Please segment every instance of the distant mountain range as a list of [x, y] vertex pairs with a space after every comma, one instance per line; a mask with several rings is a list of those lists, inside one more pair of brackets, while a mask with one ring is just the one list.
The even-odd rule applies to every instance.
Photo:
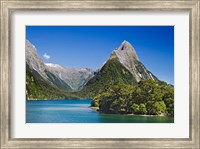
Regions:
[[[26, 39], [26, 71], [27, 73], [26, 78], [27, 98], [39, 99], [44, 98], [79, 98], [91, 98], [98, 94], [100, 91], [110, 84], [136, 84], [142, 80], [150, 80], [159, 81], [155, 75], [154, 75], [148, 70], [146, 68], [139, 59], [133, 46], [127, 41], [123, 41], [119, 47], [113, 51], [109, 58], [102, 67], [95, 70], [87, 68], [79, 68], [81, 69], [73, 68], [69, 68], [61, 66], [57, 64], [53, 64], [51, 63], [45, 64], [37, 53], [37, 49]], [[42, 92], [38, 96], [37, 92]], [[48, 95], [44, 94], [48, 91]], [[54, 89], [56, 93], [53, 92]]]

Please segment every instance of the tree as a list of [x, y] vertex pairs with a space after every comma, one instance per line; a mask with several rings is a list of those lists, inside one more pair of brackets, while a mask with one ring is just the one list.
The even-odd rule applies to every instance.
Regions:
[[149, 101], [147, 104], [147, 110], [148, 114], [153, 115], [158, 115], [162, 114], [166, 112], [166, 106], [164, 102], [163, 101], [159, 101], [158, 103], [158, 101], [154, 102], [153, 101]]
[[135, 114], [139, 114], [140, 111], [139, 106], [139, 105], [134, 103], [131, 107], [131, 111]]
[[139, 106], [139, 114], [146, 114], [147, 112], [147, 110], [145, 104], [141, 103]]

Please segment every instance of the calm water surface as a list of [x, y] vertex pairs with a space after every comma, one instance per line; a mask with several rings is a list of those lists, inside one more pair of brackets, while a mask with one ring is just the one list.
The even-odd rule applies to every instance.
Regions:
[[100, 114], [96, 111], [92, 110], [89, 106], [90, 106], [91, 100], [38, 100], [36, 101], [26, 100], [26, 122], [29, 123], [173, 123], [174, 119], [170, 117], [159, 117], [139, 116], [121, 115], [107, 114]]

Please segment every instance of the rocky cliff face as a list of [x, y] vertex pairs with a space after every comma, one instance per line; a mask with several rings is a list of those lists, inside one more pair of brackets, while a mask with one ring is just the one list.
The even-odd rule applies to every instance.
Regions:
[[118, 59], [120, 63], [130, 71], [137, 82], [141, 81], [142, 80], [157, 80], [157, 79], [151, 72], [146, 69], [144, 65], [140, 62], [135, 50], [132, 45], [128, 42], [127, 41], [123, 41], [121, 45], [116, 49], [113, 52], [110, 58], [110, 59], [114, 58], [114, 57]]
[[46, 67], [41, 58], [40, 58], [34, 45], [33, 45], [27, 40], [26, 39], [25, 49], [26, 59], [26, 63], [29, 67], [30, 69], [35, 71], [39, 74], [41, 78], [46, 79], [44, 80], [48, 81], [48, 77], [45, 72], [46, 68]]

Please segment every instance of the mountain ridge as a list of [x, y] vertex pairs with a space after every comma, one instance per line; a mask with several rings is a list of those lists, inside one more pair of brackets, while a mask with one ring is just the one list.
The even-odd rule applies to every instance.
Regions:
[[70, 91], [77, 91], [81, 89], [82, 89], [83, 85], [92, 77], [93, 77], [94, 73], [96, 70], [94, 70], [86, 68], [79, 68], [81, 69], [75, 68], [67, 68], [57, 64], [49, 63], [44, 63], [38, 54], [36, 49], [35, 46], [30, 43], [30, 41], [26, 40], [26, 62], [30, 69], [35, 71], [35, 75], [37, 71], [37, 76], [50, 84], [55, 87], [62, 88], [64, 88]]
[[124, 40], [119, 47], [113, 50], [110, 56], [106, 62], [99, 68], [94, 70], [95, 69], [83, 68], [70, 68], [62, 66], [58, 64], [48, 63], [44, 63], [40, 57], [37, 53], [37, 48], [26, 39], [26, 62], [29, 67], [28, 68], [33, 75], [38, 78], [52, 86], [59, 89], [65, 89], [71, 92], [77, 92], [78, 95], [89, 98], [93, 97], [110, 84], [136, 84], [143, 80], [150, 80], [159, 81], [140, 61], [134, 48], [128, 41]]

